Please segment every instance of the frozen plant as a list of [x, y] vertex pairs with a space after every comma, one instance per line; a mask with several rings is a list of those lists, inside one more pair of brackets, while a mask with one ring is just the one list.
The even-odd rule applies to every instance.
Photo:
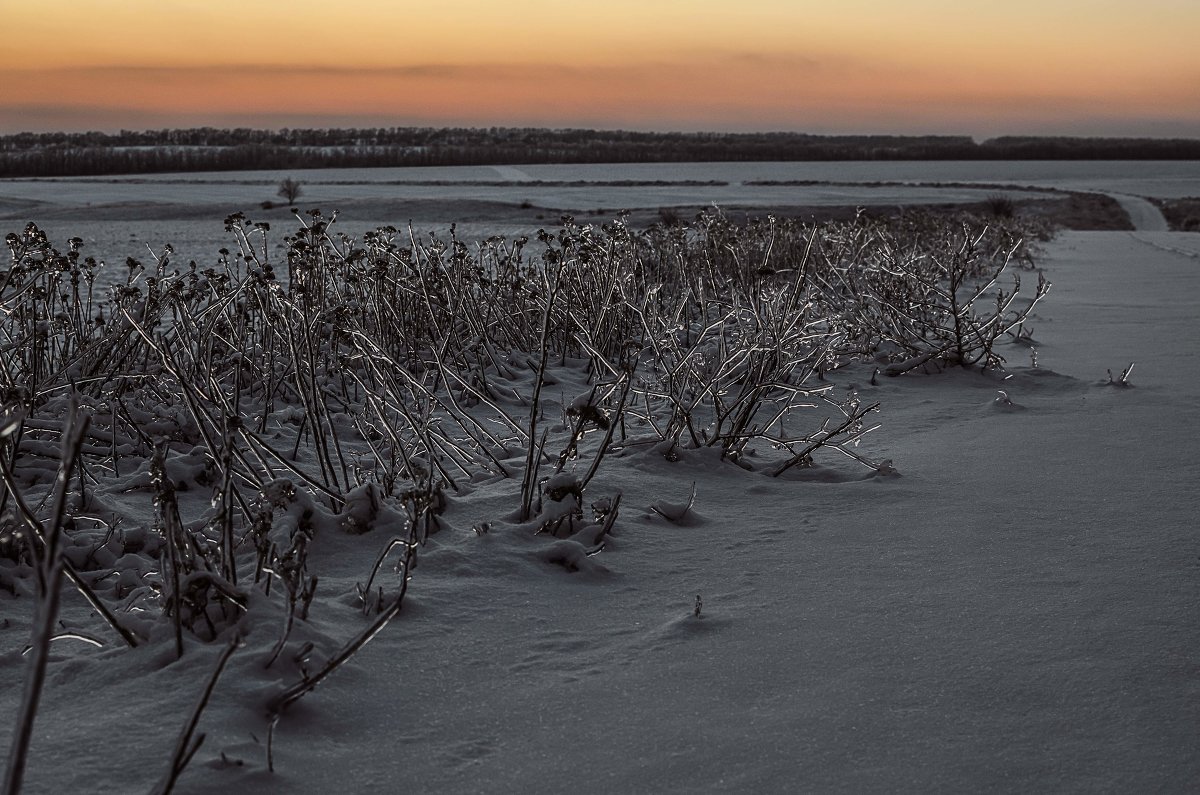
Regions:
[[1133, 385], [1129, 382], [1129, 378], [1135, 363], [1131, 362], [1129, 366], [1123, 370], [1119, 377], [1115, 379], [1111, 370], [1107, 370], [1108, 378], [1108, 385], [1123, 388], [1131, 387]]

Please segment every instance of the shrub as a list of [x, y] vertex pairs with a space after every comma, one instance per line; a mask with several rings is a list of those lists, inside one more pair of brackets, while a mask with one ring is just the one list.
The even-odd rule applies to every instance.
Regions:
[[1194, 197], [1172, 199], [1161, 199], [1155, 200], [1172, 230], [1183, 231], [1200, 231], [1200, 198]]
[[1016, 204], [1013, 199], [1001, 194], [995, 194], [987, 197], [984, 203], [987, 210], [990, 215], [996, 218], [1003, 219], [1010, 219], [1016, 216]]

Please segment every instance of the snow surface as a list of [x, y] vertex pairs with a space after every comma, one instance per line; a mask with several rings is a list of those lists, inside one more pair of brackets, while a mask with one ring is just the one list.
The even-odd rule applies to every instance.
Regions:
[[[616, 180], [720, 180], [734, 182], [761, 180], [801, 180], [859, 182], [972, 182], [1016, 184], [1087, 191], [1116, 192], [1172, 198], [1200, 195], [1200, 161], [862, 161], [584, 164], [543, 164], [504, 166], [316, 169], [312, 170], [207, 172], [190, 174], [148, 174], [135, 177], [141, 183], [205, 180], [276, 185], [282, 176], [291, 175], [302, 181], [341, 182], [495, 180], [593, 181]], [[111, 182], [111, 177], [56, 178], [45, 182]], [[19, 184], [25, 180], [3, 180], [0, 184]]]
[[[261, 666], [278, 626], [251, 627], [248, 647], [234, 655], [199, 726], [208, 738], [180, 781], [178, 792], [911, 792], [1193, 792], [1200, 789], [1200, 489], [1200, 322], [1200, 236], [1186, 233], [1066, 233], [1046, 246], [1042, 264], [1055, 286], [1034, 322], [1038, 368], [1025, 347], [1009, 347], [1010, 379], [959, 371], [870, 381], [870, 368], [838, 370], [835, 383], [883, 406], [880, 429], [863, 444], [872, 457], [893, 459], [899, 475], [875, 477], [833, 459], [776, 480], [690, 451], [673, 464], [645, 449], [631, 449], [602, 465], [592, 491], [623, 494], [620, 518], [603, 552], [590, 558], [510, 529], [512, 486], [483, 483], [451, 500], [443, 528], [422, 551], [402, 614], [346, 667], [284, 714], [275, 736], [275, 773], [266, 772], [264, 703], [286, 677]], [[62, 620], [105, 641], [103, 649], [67, 639], [56, 643], [27, 773], [26, 792], [143, 792], [161, 778], [179, 730], [222, 648], [193, 643], [177, 662], [166, 637], [133, 652], [119, 648], [71, 593]], [[352, 596], [391, 534], [383, 527], [361, 536], [323, 531], [314, 542], [309, 567], [322, 577], [308, 631], [321, 656], [365, 626]], [[16, 715], [31, 599], [0, 594], [0, 715]], [[581, 374], [562, 373], [560, 403], [585, 390]], [[695, 502], [676, 522], [651, 506], [687, 504], [695, 483]], [[1134, 361], [1130, 389], [1106, 382]], [[13, 728], [0, 719], [0, 747], [7, 747]]]
[[[596, 164], [250, 171], [36, 179], [0, 179], [0, 225], [13, 232], [32, 219], [56, 241], [79, 235], [84, 241], [83, 255], [118, 264], [130, 256], [147, 260], [147, 244], [156, 250], [169, 241], [176, 249], [176, 263], [211, 264], [218, 248], [231, 244], [220, 220], [237, 210], [274, 224], [276, 245], [297, 225], [285, 207], [257, 210], [263, 201], [281, 202], [275, 191], [282, 178], [293, 177], [302, 183], [301, 208], [341, 209], [340, 230], [354, 237], [385, 223], [443, 235], [450, 223], [456, 223], [461, 239], [474, 240], [497, 234], [513, 237], [557, 224], [560, 212], [572, 212], [582, 219], [609, 220], [619, 209], [656, 211], [658, 207], [772, 207], [896, 205], [976, 202], [998, 193], [1016, 198], [1046, 198], [1045, 189], [1107, 192], [1123, 204], [1138, 229], [1166, 229], [1161, 213], [1142, 197], [1175, 198], [1200, 195], [1200, 161], [1008, 161]], [[605, 183], [621, 181], [672, 181], [677, 184], [624, 186]], [[746, 185], [762, 180], [821, 182], [807, 185]], [[545, 183], [592, 182], [586, 186]], [[719, 181], [726, 185], [680, 184]]]
[[[172, 175], [139, 175], [135, 177], [98, 178], [90, 177], [35, 180], [0, 180], [0, 200], [10, 207], [37, 202], [78, 209], [109, 205], [148, 205], [149, 213], [162, 213], [153, 205], [176, 204], [190, 205], [221, 204], [244, 209], [268, 200], [281, 203], [275, 192], [280, 181], [290, 176], [300, 181], [303, 191], [297, 202], [302, 207], [346, 208], [347, 200], [485, 201], [577, 210], [707, 205], [715, 202], [724, 207], [778, 205], [884, 205], [979, 201], [999, 190], [986, 186], [928, 187], [912, 185], [819, 184], [807, 185], [745, 185], [735, 171], [726, 185], [687, 184], [698, 179], [684, 174], [644, 177], [627, 174], [622, 166], [589, 176], [568, 173], [531, 177], [506, 172], [482, 177], [454, 176], [440, 183], [403, 173], [389, 175], [331, 174], [325, 170]], [[772, 180], [809, 179], [813, 177], [791, 176], [795, 169], [779, 169], [759, 178]], [[606, 183], [642, 179], [660, 181], [664, 184], [623, 185]], [[697, 181], [722, 180], [720, 172]], [[579, 181], [600, 183], [580, 186]], [[1009, 191], [1016, 198], [1021, 191]], [[410, 170], [380, 169], [393, 172]]]
[[[263, 201], [280, 202], [275, 190], [284, 177], [295, 177], [302, 185], [301, 208], [342, 209], [339, 230], [356, 237], [385, 223], [443, 235], [453, 222], [461, 239], [479, 240], [495, 234], [513, 237], [556, 225], [561, 211], [604, 222], [622, 208], [653, 213], [660, 207], [771, 207], [885, 205], [979, 201], [993, 195], [1044, 198], [1047, 193], [1016, 190], [1011, 186], [1104, 192], [1119, 199], [1139, 229], [1162, 230], [1165, 223], [1157, 209], [1136, 194], [1158, 197], [1200, 196], [1200, 163], [1115, 161], [933, 162], [595, 164], [217, 172], [39, 179], [0, 179], [0, 226], [15, 232], [32, 219], [55, 241], [77, 236], [84, 240], [83, 255], [116, 264], [131, 256], [146, 261], [168, 241], [175, 248], [175, 264], [212, 264], [217, 250], [232, 243], [220, 220], [230, 213], [244, 210], [255, 220], [272, 222], [275, 248], [297, 224], [285, 207], [257, 210]], [[718, 182], [726, 185], [612, 185], [618, 181]], [[807, 185], [750, 185], [761, 180], [813, 180], [828, 183]], [[587, 187], [538, 183], [592, 182]], [[958, 187], [932, 187], [931, 183], [953, 183]]]

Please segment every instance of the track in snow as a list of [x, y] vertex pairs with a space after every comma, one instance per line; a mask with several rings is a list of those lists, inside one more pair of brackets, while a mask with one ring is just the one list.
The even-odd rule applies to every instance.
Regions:
[[1108, 193], [1108, 195], [1117, 201], [1128, 214], [1136, 231], [1168, 231], [1169, 227], [1165, 218], [1157, 207], [1150, 202], [1140, 197], [1119, 193]]

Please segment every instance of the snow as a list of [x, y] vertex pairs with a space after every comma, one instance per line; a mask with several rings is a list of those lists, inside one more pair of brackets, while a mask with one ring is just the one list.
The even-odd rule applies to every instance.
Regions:
[[[880, 162], [597, 164], [253, 171], [39, 179], [0, 179], [0, 221], [16, 228], [33, 219], [55, 240], [77, 235], [85, 240], [84, 254], [119, 264], [128, 256], [148, 260], [147, 244], [156, 249], [168, 240], [175, 245], [177, 262], [210, 263], [217, 249], [230, 244], [220, 219], [239, 210], [283, 228], [295, 226], [288, 209], [256, 210], [263, 201], [281, 202], [275, 191], [281, 180], [291, 177], [302, 183], [301, 207], [342, 208], [340, 230], [356, 236], [383, 224], [413, 224], [419, 235], [431, 231], [443, 234], [450, 223], [457, 223], [460, 237], [471, 241], [495, 234], [513, 236], [556, 224], [561, 211], [608, 220], [620, 209], [655, 209], [662, 206], [741, 207], [896, 205], [979, 201], [993, 195], [1041, 198], [1047, 193], [1016, 190], [1011, 186], [1110, 193], [1124, 205], [1139, 228], [1162, 229], [1160, 212], [1140, 197], [1174, 198], [1200, 195], [1200, 163], [1192, 161], [992, 161]], [[802, 180], [825, 184], [787, 185], [745, 184], [765, 180]], [[622, 186], [610, 183], [633, 180], [677, 184]], [[689, 182], [726, 182], [722, 185], [685, 185]], [[591, 182], [590, 186], [545, 184]]]
[[[295, 178], [303, 185], [300, 207], [342, 208], [339, 230], [355, 237], [386, 223], [402, 227], [411, 222], [419, 236], [431, 231], [441, 234], [454, 222], [461, 239], [476, 240], [495, 234], [513, 237], [556, 224], [561, 212], [608, 221], [619, 209], [653, 211], [662, 206], [707, 207], [887, 206], [950, 202], [975, 202], [1000, 193], [1015, 198], [1044, 198], [1048, 193], [1017, 190], [1012, 187], [1106, 192], [1122, 203], [1139, 229], [1163, 230], [1161, 213], [1141, 197], [1172, 198], [1200, 195], [1200, 163], [1189, 161], [1002, 161], [884, 162], [596, 164], [219, 172], [40, 179], [0, 179], [0, 222], [16, 228], [33, 219], [56, 241], [77, 235], [85, 240], [84, 254], [116, 264], [131, 256], [145, 261], [168, 240], [175, 246], [177, 263], [211, 264], [216, 250], [231, 243], [220, 219], [239, 209], [280, 229], [291, 229], [295, 223], [287, 207], [257, 210], [263, 201], [280, 202], [275, 190], [283, 178]], [[746, 184], [766, 180], [802, 180], [825, 184], [787, 185]], [[610, 184], [621, 181], [659, 181], [677, 184], [626, 186]], [[589, 186], [546, 184], [590, 182]], [[685, 185], [715, 181], [726, 185]]]
[[[1200, 195], [1200, 161], [863, 161], [589, 164], [383, 168], [296, 169], [287, 171], [248, 171], [137, 175], [136, 184], [169, 183], [173, 182], [234, 183], [272, 187], [289, 174], [301, 181], [351, 184], [396, 181], [434, 182], [441, 181], [546, 181], [679, 180], [739, 182], [765, 180], [801, 180], [860, 183], [883, 182], [974, 182], [1019, 184], [1055, 188], [1148, 195], [1170, 198]], [[113, 177], [50, 178], [42, 183], [113, 183]], [[26, 180], [3, 180], [6, 190]]]
[[[1194, 233], [1067, 232], [1046, 246], [1040, 262], [1056, 286], [1035, 317], [1037, 368], [1022, 347], [1006, 348], [1010, 377], [960, 371], [877, 379], [868, 365], [829, 374], [839, 392], [854, 388], [864, 403], [881, 402], [883, 427], [863, 441], [873, 457], [892, 459], [899, 474], [876, 475], [834, 456], [776, 479], [691, 449], [672, 463], [650, 449], [628, 448], [603, 464], [589, 492], [621, 495], [621, 513], [601, 552], [588, 556], [581, 541], [533, 536], [513, 529], [513, 484], [484, 479], [450, 500], [439, 531], [423, 548], [400, 616], [328, 681], [283, 714], [274, 736], [274, 773], [266, 771], [266, 701], [299, 670], [293, 659], [262, 668], [280, 628], [269, 621], [248, 627], [247, 646], [234, 654], [197, 729], [208, 737], [180, 781], [177, 792], [673, 792], [1196, 791], [1200, 786], [1200, 545], [1194, 527], [1200, 508], [1200, 400], [1200, 243]], [[106, 644], [57, 640], [29, 761], [25, 792], [145, 791], [163, 777], [177, 735], [223, 646], [192, 641], [177, 662], [167, 632], [138, 650], [122, 649], [71, 592], [64, 598], [64, 623]], [[309, 621], [295, 630], [321, 660], [366, 625], [354, 593], [389, 540], [404, 531], [396, 517], [359, 536], [321, 525], [311, 544], [309, 567], [322, 578]], [[32, 598], [0, 593], [0, 715], [16, 715]], [[555, 373], [563, 409], [587, 399], [583, 374], [568, 367]], [[140, 473], [110, 496], [133, 505]], [[1129, 389], [1107, 383], [1134, 361]], [[0, 719], [0, 747], [8, 747], [13, 721]], [[371, 495], [355, 494], [355, 509], [367, 513]], [[388, 564], [378, 574], [393, 589], [397, 577]], [[996, 402], [1001, 390], [1022, 412]]]

